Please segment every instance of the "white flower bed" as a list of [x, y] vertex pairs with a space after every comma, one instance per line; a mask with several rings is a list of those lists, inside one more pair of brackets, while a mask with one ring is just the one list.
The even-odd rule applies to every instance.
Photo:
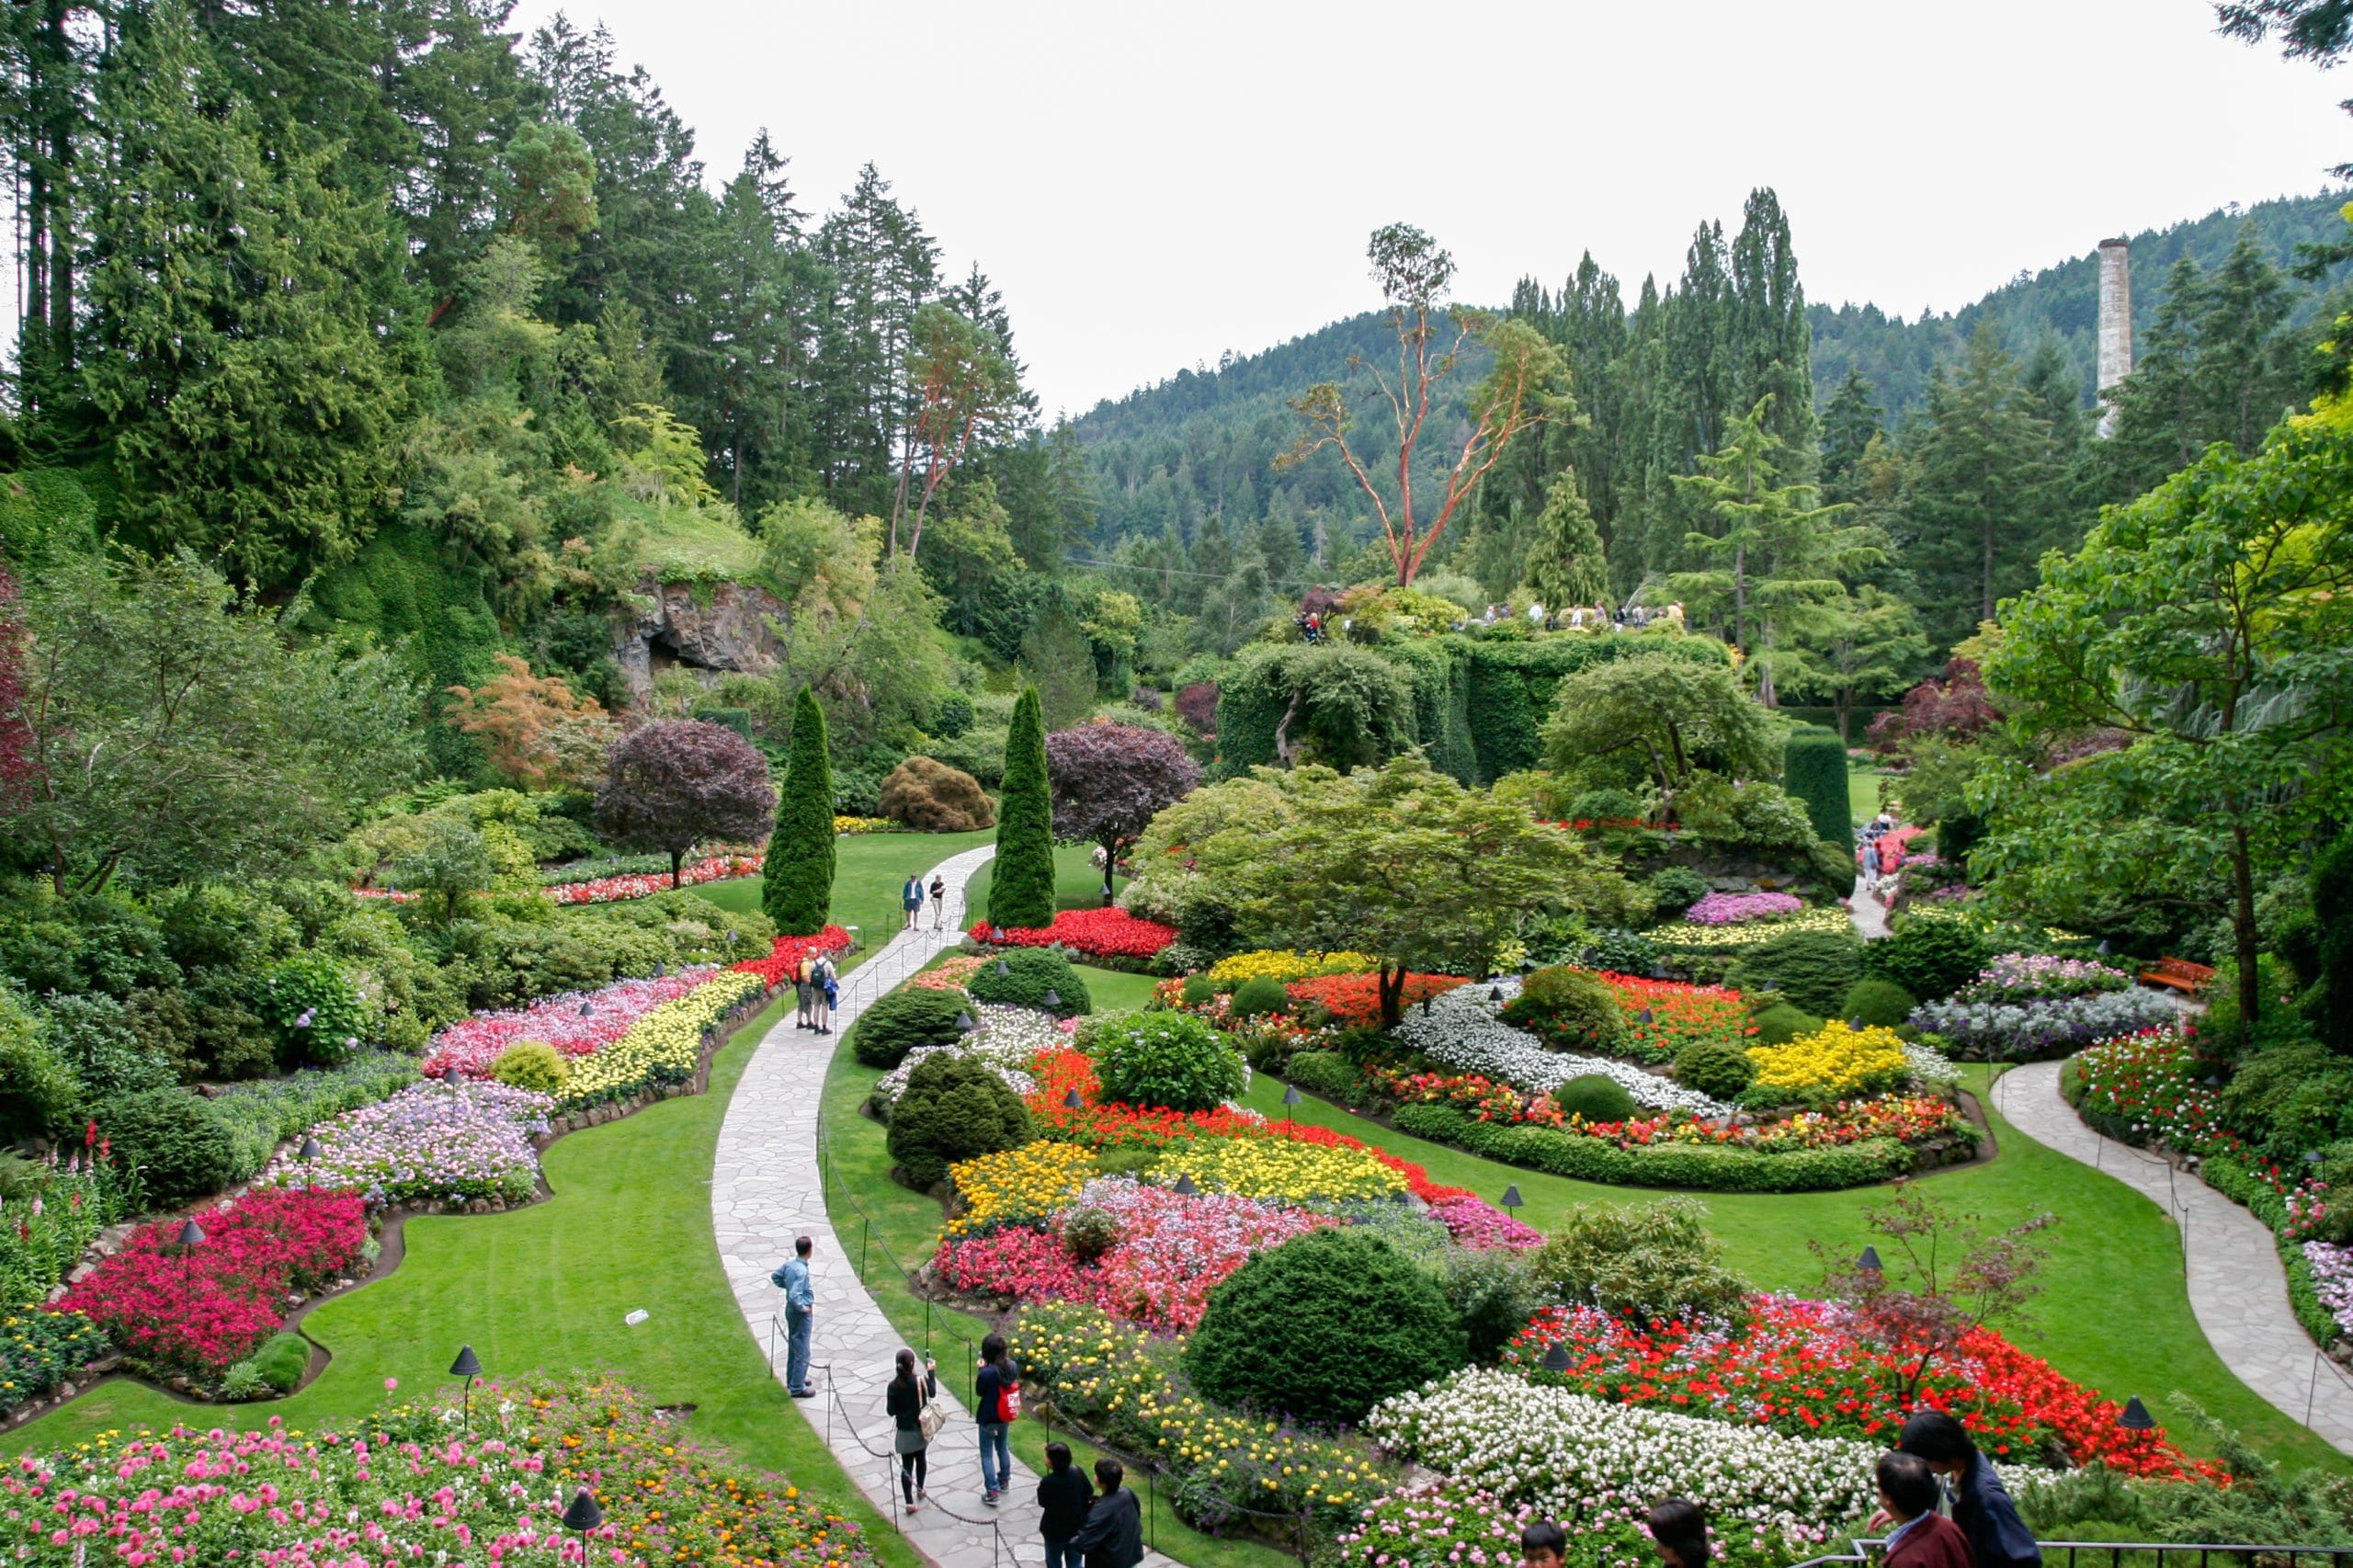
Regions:
[[[1719, 1519], [1737, 1519], [1802, 1540], [1824, 1541], [1877, 1506], [1873, 1468], [1883, 1449], [1852, 1439], [1792, 1437], [1765, 1429], [1619, 1405], [1555, 1388], [1536, 1386], [1506, 1371], [1473, 1368], [1385, 1402], [1370, 1412], [1364, 1429], [1392, 1452], [1551, 1516], [1574, 1518], [1619, 1503], [1638, 1506], [1662, 1496], [1682, 1495], [1701, 1503]], [[2050, 1473], [1997, 1466], [2013, 1496], [2022, 1502]]]
[[1035, 1087], [1034, 1079], [1027, 1069], [1040, 1050], [1069, 1041], [1051, 1016], [1033, 1009], [1010, 1005], [981, 1005], [974, 1008], [977, 1028], [959, 1041], [946, 1045], [916, 1047], [874, 1087], [875, 1101], [886, 1107], [896, 1103], [915, 1067], [926, 1059], [938, 1054], [978, 1060], [1008, 1085], [1017, 1095], [1027, 1096]]
[[1402, 1043], [1449, 1069], [1500, 1079], [1530, 1093], [1545, 1093], [1575, 1077], [1598, 1074], [1621, 1085], [1638, 1105], [1655, 1110], [1684, 1110], [1713, 1118], [1730, 1117], [1733, 1107], [1622, 1062], [1550, 1051], [1532, 1035], [1502, 1023], [1495, 1013], [1519, 992], [1519, 980], [1509, 978], [1492, 983], [1503, 992], [1504, 1003], [1489, 1001], [1490, 983], [1477, 983], [1454, 988], [1431, 1001], [1427, 1011], [1419, 1004], [1408, 1009], [1392, 1034]]
[[1935, 1049], [1915, 1042], [1904, 1042], [1903, 1050], [1915, 1084], [1925, 1090], [1949, 1085], [1959, 1081], [1960, 1072], [1958, 1066]]

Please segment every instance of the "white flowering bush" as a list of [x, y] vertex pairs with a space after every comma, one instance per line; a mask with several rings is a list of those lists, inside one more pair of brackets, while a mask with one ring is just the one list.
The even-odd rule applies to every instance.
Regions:
[[1475, 983], [1458, 987], [1408, 1011], [1393, 1032], [1397, 1040], [1445, 1068], [1500, 1079], [1530, 1094], [1543, 1094], [1577, 1076], [1604, 1075], [1624, 1087], [1638, 1105], [1655, 1110], [1684, 1110], [1709, 1117], [1729, 1118], [1733, 1107], [1620, 1061], [1549, 1051], [1533, 1035], [1504, 1024], [1495, 1014], [1519, 993], [1517, 977], [1495, 982], [1503, 1001], [1489, 1000], [1489, 986]]
[[1922, 1089], [1938, 1088], [1957, 1083], [1960, 1077], [1960, 1069], [1938, 1051], [1916, 1042], [1905, 1042], [1903, 1049], [1914, 1085]]
[[2009, 1003], [1949, 1001], [1927, 1003], [1915, 1008], [1908, 1021], [1915, 1028], [1940, 1035], [1965, 1057], [1991, 1056], [2019, 1060], [2052, 1053], [2063, 1053], [2095, 1041], [2168, 1025], [2176, 1021], [2177, 1010], [2166, 996], [2152, 991], [2135, 989]]
[[[1472, 1479], [1500, 1500], [1565, 1519], [1608, 1512], [1635, 1501], [1681, 1494], [1703, 1505], [1716, 1521], [1734, 1520], [1792, 1541], [1828, 1542], [1868, 1516], [1877, 1505], [1872, 1470], [1883, 1449], [1849, 1438], [1805, 1438], [1650, 1409], [1626, 1407], [1555, 1388], [1536, 1386], [1503, 1369], [1470, 1369], [1382, 1403], [1367, 1416], [1366, 1430], [1389, 1451], [1442, 1472]], [[2021, 1503], [2042, 1483], [2041, 1472], [2001, 1466], [2002, 1479]]]
[[1018, 1096], [1028, 1096], [1036, 1085], [1028, 1067], [1040, 1051], [1068, 1044], [1069, 1039], [1051, 1016], [1030, 1008], [1007, 1005], [983, 1005], [976, 1007], [976, 1028], [961, 1040], [941, 1045], [917, 1047], [908, 1052], [898, 1066], [876, 1084], [871, 1095], [874, 1105], [886, 1109], [900, 1098], [915, 1066], [934, 1055], [975, 1059], [1001, 1079]]

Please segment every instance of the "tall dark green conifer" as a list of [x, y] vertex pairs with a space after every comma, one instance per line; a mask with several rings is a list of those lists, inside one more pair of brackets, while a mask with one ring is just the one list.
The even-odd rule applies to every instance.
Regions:
[[1528, 557], [1524, 580], [1539, 602], [1560, 610], [1591, 606], [1608, 599], [1608, 580], [1601, 537], [1579, 488], [1577, 472], [1566, 468], [1556, 477], [1539, 519], [1539, 540]]
[[1017, 700], [1009, 723], [997, 829], [995, 863], [990, 886], [986, 917], [994, 926], [1040, 929], [1051, 925], [1056, 912], [1051, 791], [1042, 709], [1036, 687], [1025, 687]]
[[763, 870], [762, 906], [783, 936], [810, 936], [821, 931], [828, 917], [835, 870], [835, 803], [824, 717], [810, 688], [804, 685], [796, 696], [787, 766], [780, 785], [776, 826], [767, 846]]

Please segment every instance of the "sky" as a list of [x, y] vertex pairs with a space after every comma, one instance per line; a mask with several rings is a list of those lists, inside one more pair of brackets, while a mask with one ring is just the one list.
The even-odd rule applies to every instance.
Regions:
[[715, 186], [763, 125], [787, 154], [803, 207], [823, 213], [870, 160], [919, 216], [957, 277], [976, 260], [1003, 291], [1031, 384], [1048, 411], [1077, 412], [1232, 349], [1246, 354], [1379, 303], [1362, 256], [1370, 231], [1391, 221], [1417, 223], [1453, 252], [1461, 299], [1499, 304], [1524, 274], [1557, 284], [1587, 249], [1632, 292], [1646, 270], [1670, 281], [1700, 220], [1735, 222], [1751, 187], [1773, 186], [1788, 213], [1809, 300], [1872, 301], [1901, 314], [1957, 309], [2013, 275], [2091, 251], [2100, 239], [2326, 184], [2328, 166], [2353, 159], [2352, 80], [2216, 36], [2205, 0], [1533, 0], [1407, 6], [1310, 0], [812, 5], [792, 0], [523, 0], [515, 23], [529, 28], [558, 11], [610, 28], [623, 62], [644, 64], [697, 136]]

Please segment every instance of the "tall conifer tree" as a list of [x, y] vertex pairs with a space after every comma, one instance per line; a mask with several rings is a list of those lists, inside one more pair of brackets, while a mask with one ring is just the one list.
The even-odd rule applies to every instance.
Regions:
[[1009, 723], [996, 840], [996, 861], [990, 887], [986, 917], [994, 926], [1040, 929], [1051, 925], [1056, 913], [1051, 790], [1041, 703], [1036, 687], [1025, 687], [1017, 700]]
[[810, 936], [821, 931], [827, 919], [835, 871], [836, 850], [833, 819], [835, 802], [824, 716], [810, 687], [803, 686], [796, 696], [788, 761], [781, 783], [776, 824], [763, 864], [762, 907], [784, 936]]

